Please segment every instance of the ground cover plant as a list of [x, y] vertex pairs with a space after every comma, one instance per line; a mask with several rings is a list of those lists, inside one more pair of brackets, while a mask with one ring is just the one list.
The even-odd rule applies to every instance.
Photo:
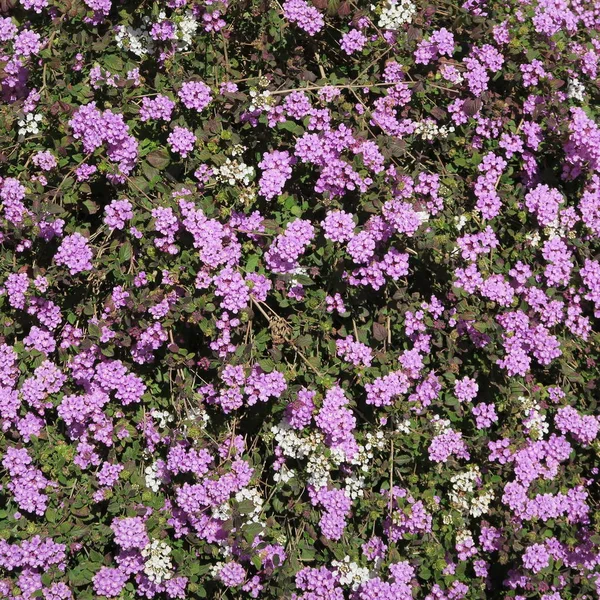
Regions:
[[595, 0], [372, 0], [0, 0], [0, 599], [88, 600], [93, 598], [349, 600], [593, 599], [600, 593], [599, 431], [600, 207], [600, 5]]

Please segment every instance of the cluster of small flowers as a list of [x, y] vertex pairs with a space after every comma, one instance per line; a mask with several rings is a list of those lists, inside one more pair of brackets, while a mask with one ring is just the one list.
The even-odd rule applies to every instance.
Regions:
[[196, 137], [193, 131], [181, 126], [175, 126], [169, 135], [167, 141], [172, 152], [180, 154], [182, 158], [186, 158], [193, 150], [196, 142]]
[[313, 238], [315, 234], [314, 227], [308, 220], [297, 219], [287, 224], [284, 234], [279, 235], [274, 241], [265, 255], [265, 259], [268, 266], [273, 272], [280, 273], [289, 273], [294, 271], [298, 266], [297, 262], [300, 256], [305, 252], [306, 248]]
[[275, 101], [269, 90], [260, 90], [256, 88], [250, 88], [249, 92], [250, 100], [250, 104], [248, 109], [250, 113], [264, 112], [269, 113], [273, 108]]
[[389, 30], [399, 30], [403, 25], [411, 23], [416, 13], [416, 5], [410, 0], [385, 0], [379, 9], [375, 6], [371, 4], [371, 10], [379, 12], [379, 18], [377, 24], [379, 28]]
[[322, 15], [315, 7], [305, 0], [285, 0], [282, 6], [284, 17], [290, 22], [295, 24], [311, 36], [313, 36], [324, 28], [324, 20]]
[[133, 207], [130, 201], [126, 199], [121, 200], [115, 200], [105, 207], [104, 223], [112, 229], [121, 230], [125, 228], [126, 222], [133, 218]]
[[341, 357], [344, 360], [351, 363], [355, 366], [360, 366], [367, 367], [371, 366], [373, 358], [372, 350], [367, 345], [355, 340], [353, 336], [350, 335], [343, 339], [336, 340], [336, 345], [337, 355]]
[[356, 29], [352, 29], [347, 33], [343, 34], [340, 43], [340, 47], [346, 54], [351, 55], [362, 50], [365, 46], [368, 40], [366, 36], [360, 31]]
[[339, 561], [335, 560], [331, 562], [331, 566], [335, 569], [335, 573], [341, 586], [349, 586], [352, 590], [356, 590], [360, 584], [370, 579], [370, 573], [368, 568], [361, 567], [355, 562], [350, 560], [350, 556], [345, 556], [343, 560]]
[[21, 510], [43, 516], [48, 505], [49, 497], [41, 492], [52, 483], [43, 476], [41, 471], [33, 466], [31, 458], [26, 448], [19, 449], [9, 446], [2, 461], [2, 465], [10, 475], [11, 480], [7, 485], [8, 490], [12, 492], [15, 501]]
[[19, 120], [18, 123], [19, 128], [18, 133], [21, 137], [29, 134], [37, 135], [40, 131], [40, 125], [43, 120], [43, 116], [41, 114], [27, 113], [24, 118]]
[[63, 265], [67, 267], [71, 275], [73, 275], [93, 269], [92, 261], [92, 251], [89, 246], [87, 238], [78, 232], [72, 234], [64, 237], [53, 259], [57, 265]]
[[175, 107], [175, 102], [166, 96], [158, 94], [154, 97], [146, 97], [142, 98], [142, 104], [140, 108], [140, 120], [144, 122], [156, 120], [163, 120], [170, 123], [172, 113]]
[[262, 160], [257, 166], [263, 170], [259, 183], [260, 194], [268, 200], [270, 200], [282, 193], [286, 181], [291, 177], [292, 171], [292, 166], [296, 160], [286, 151], [278, 151], [276, 150], [264, 155]]
[[124, 26], [120, 25], [115, 28], [115, 40], [118, 48], [128, 50], [140, 58], [154, 51], [154, 41], [149, 33], [150, 19], [147, 15], [142, 18], [142, 24], [137, 29], [130, 26]]
[[239, 160], [231, 160], [230, 158], [226, 158], [225, 162], [221, 165], [215, 168], [213, 172], [216, 179], [222, 183], [226, 183], [231, 186], [242, 185], [248, 186], [252, 177], [254, 176], [254, 168]]
[[73, 131], [73, 138], [82, 141], [84, 149], [87, 153], [91, 153], [106, 143], [108, 159], [118, 164], [118, 173], [109, 177], [114, 183], [123, 182], [125, 177], [133, 170], [138, 158], [138, 142], [129, 132], [129, 126], [125, 123], [123, 115], [114, 113], [109, 110], [102, 112], [96, 108], [96, 102], [90, 102], [89, 104], [80, 106], [75, 112], [69, 123]]
[[201, 112], [209, 105], [212, 100], [211, 88], [202, 81], [189, 81], [184, 83], [183, 83], [178, 93], [178, 96], [186, 108]]
[[141, 551], [141, 556], [145, 559], [144, 568], [144, 572], [153, 583], [160, 583], [173, 577], [173, 569], [171, 557], [172, 548], [166, 542], [155, 539], [147, 545]]
[[417, 122], [414, 127], [414, 133], [419, 136], [424, 140], [431, 141], [438, 138], [446, 138], [449, 134], [454, 132], [455, 130], [454, 126], [438, 125], [435, 120], [429, 118], [422, 121]]

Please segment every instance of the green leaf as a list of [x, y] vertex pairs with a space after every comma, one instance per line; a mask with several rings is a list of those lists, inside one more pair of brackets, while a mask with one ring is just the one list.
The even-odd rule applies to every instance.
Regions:
[[127, 240], [121, 247], [119, 251], [119, 258], [122, 263], [128, 262], [131, 258], [133, 253], [131, 243]]

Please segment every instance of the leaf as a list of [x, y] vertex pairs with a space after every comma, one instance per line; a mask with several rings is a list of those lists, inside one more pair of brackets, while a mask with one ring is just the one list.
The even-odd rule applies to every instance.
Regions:
[[131, 258], [133, 253], [131, 243], [128, 241], [121, 245], [119, 252], [119, 258], [122, 263], [128, 262]]
[[306, 335], [302, 335], [296, 338], [295, 338], [294, 342], [297, 346], [301, 348], [305, 348], [309, 347], [312, 343], [314, 338], [312, 337], [314, 336]]
[[304, 286], [310, 286], [314, 285], [314, 281], [309, 277], [307, 275], [299, 274], [298, 275], [294, 275], [293, 278], [296, 282]]
[[263, 525], [259, 523], [251, 523], [244, 528], [244, 537], [248, 543], [252, 543], [256, 537], [263, 532]]
[[167, 150], [162, 148], [151, 151], [146, 158], [148, 162], [154, 167], [158, 169], [164, 169], [170, 162], [170, 156]]
[[480, 98], [472, 99], [472, 98], [466, 100], [463, 105], [463, 112], [467, 115], [472, 117], [478, 113], [482, 106], [482, 102]]
[[119, 72], [123, 71], [124, 67], [122, 59], [116, 55], [110, 55], [104, 58], [104, 62], [105, 68], [112, 72]]
[[144, 175], [149, 182], [152, 182], [159, 174], [159, 170], [153, 167], [147, 162], [141, 162], [141, 168]]
[[275, 367], [275, 365], [273, 361], [269, 359], [264, 359], [259, 361], [259, 366], [260, 364], [261, 369], [267, 373], [269, 373], [273, 371]]
[[7, 14], [16, 4], [16, 0], [0, 0], [0, 13]]
[[100, 209], [99, 205], [91, 200], [86, 200], [82, 203], [87, 209], [90, 215], [96, 214]]
[[373, 337], [378, 341], [384, 341], [387, 337], [387, 327], [374, 321], [373, 326]]

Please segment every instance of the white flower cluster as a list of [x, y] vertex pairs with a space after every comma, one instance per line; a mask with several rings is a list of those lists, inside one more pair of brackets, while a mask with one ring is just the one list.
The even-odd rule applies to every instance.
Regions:
[[147, 487], [155, 493], [159, 491], [161, 483], [161, 479], [158, 474], [158, 466], [157, 461], [151, 465], [145, 468], [145, 482]]
[[[387, 30], [397, 30], [403, 25], [411, 22], [416, 13], [416, 6], [409, 0], [386, 0], [381, 9], [379, 16], [378, 27]], [[375, 10], [375, 6], [371, 4], [371, 9]]]
[[154, 47], [154, 42], [149, 33], [150, 18], [147, 15], [142, 18], [143, 23], [140, 27], [136, 28], [129, 26], [118, 26], [114, 29], [116, 30], [115, 40], [119, 49], [124, 49], [128, 50], [137, 56], [142, 57], [153, 51]]
[[39, 126], [43, 118], [41, 114], [36, 114], [28, 113], [25, 118], [18, 121], [19, 128], [18, 133], [21, 137], [29, 133], [31, 134], [35, 134], [39, 133]]
[[229, 152], [230, 155], [234, 157], [238, 156], [242, 156], [243, 154], [247, 149], [247, 147], [241, 144], [236, 144], [231, 147], [231, 148]]
[[192, 409], [187, 412], [187, 419], [192, 421], [201, 420], [202, 422], [202, 426], [206, 426], [210, 420], [208, 413], [202, 408], [197, 407]]
[[329, 473], [332, 467], [328, 458], [324, 455], [314, 452], [309, 455], [308, 463], [306, 467], [307, 472], [309, 476], [307, 481], [317, 489], [327, 485], [329, 478]]
[[[249, 501], [254, 505], [253, 511], [246, 515], [248, 522], [252, 522], [259, 523], [259, 517], [263, 509], [264, 501], [257, 488], [244, 488], [235, 494], [235, 500], [240, 503], [245, 500]], [[266, 528], [266, 522], [261, 524]]]
[[437, 138], [446, 138], [450, 133], [455, 131], [454, 126], [445, 126], [447, 125], [438, 126], [436, 122], [432, 119], [426, 119], [416, 123], [414, 131], [416, 135], [420, 136], [422, 140], [433, 140]]
[[155, 409], [151, 413], [152, 417], [158, 420], [158, 429], [164, 429], [167, 427], [168, 423], [173, 422], [174, 418], [168, 411], [160, 411]]
[[275, 440], [281, 448], [284, 455], [292, 458], [301, 459], [305, 458], [319, 446], [323, 441], [323, 435], [314, 431], [307, 437], [303, 438], [299, 436], [297, 431], [292, 428], [287, 421], [283, 420], [279, 424], [272, 427], [271, 430], [275, 436]]
[[153, 583], [160, 583], [171, 578], [173, 574], [172, 569], [172, 564], [170, 555], [172, 550], [168, 544], [159, 540], [154, 540], [141, 551], [142, 556], [146, 559], [144, 566], [144, 572]]
[[191, 11], [186, 11], [185, 15], [179, 18], [175, 18], [175, 22], [178, 28], [176, 33], [178, 50], [183, 51], [188, 49], [192, 42], [198, 28], [198, 22]]
[[384, 432], [378, 431], [374, 434], [369, 432], [366, 436], [366, 442], [364, 446], [358, 444], [358, 455], [348, 462], [352, 464], [360, 466], [363, 472], [368, 472], [374, 456], [374, 450], [382, 450], [385, 446]]
[[536, 231], [532, 233], [528, 233], [525, 235], [525, 239], [529, 241], [531, 246], [533, 247], [537, 247], [541, 241], [541, 237], [538, 231]]
[[492, 490], [488, 490], [472, 499], [471, 506], [469, 511], [471, 516], [478, 517], [488, 513], [489, 512], [490, 504], [494, 498], [494, 494]]
[[[295, 275], [307, 275], [309, 271], [305, 268], [300, 266], [295, 268], [292, 272]], [[291, 287], [295, 286], [299, 284], [298, 280], [294, 278], [292, 278], [289, 283]]]
[[365, 486], [365, 478], [363, 477], [353, 475], [345, 478], [345, 490], [347, 495], [353, 500], [358, 498], [362, 498], [364, 494], [363, 490]]
[[359, 567], [357, 563], [350, 560], [350, 556], [345, 556], [342, 562], [335, 560], [331, 562], [331, 564], [337, 572], [340, 584], [343, 586], [351, 586], [352, 590], [356, 590], [360, 584], [370, 579], [370, 573], [368, 569], [364, 567]]
[[446, 513], [444, 513], [442, 517], [442, 521], [445, 525], [449, 525], [453, 524], [453, 518], [452, 513], [448, 512]]
[[295, 470], [288, 468], [284, 463], [280, 469], [273, 474], [273, 480], [277, 483], [285, 483], [289, 482], [292, 478], [296, 476]]
[[451, 502], [462, 512], [467, 512], [474, 517], [478, 517], [488, 512], [490, 503], [494, 497], [493, 493], [488, 490], [482, 490], [478, 495], [474, 495], [478, 481], [480, 480], [481, 474], [478, 466], [474, 465], [469, 465], [468, 470], [457, 474], [452, 477], [451, 481], [453, 488], [449, 495]]
[[417, 216], [421, 224], [422, 224], [428, 221], [430, 217], [430, 214], [426, 211], [414, 211]]
[[411, 430], [411, 423], [410, 419], [405, 419], [397, 425], [396, 429], [396, 433], [409, 434]]
[[269, 112], [272, 108], [275, 101], [271, 93], [267, 90], [260, 91], [255, 88], [251, 88], [249, 94], [251, 99], [251, 103], [249, 107], [249, 111], [252, 112], [260, 110], [264, 112]]
[[457, 230], [460, 231], [463, 229], [467, 222], [467, 216], [463, 214], [464, 215], [456, 216], [454, 218], [456, 225]]
[[480, 477], [479, 467], [471, 465], [468, 470], [457, 474], [451, 478], [452, 490], [449, 495], [452, 502], [461, 510], [467, 511], [469, 507], [468, 495], [474, 492], [477, 481]]
[[256, 190], [251, 187], [243, 188], [239, 193], [239, 198], [240, 202], [246, 205], [251, 205], [255, 201], [256, 197]]
[[231, 514], [231, 508], [227, 501], [221, 505], [217, 507], [212, 507], [212, 517], [217, 520], [226, 521], [230, 518]]
[[241, 161], [233, 161], [229, 158], [226, 158], [225, 163], [215, 169], [215, 175], [217, 180], [223, 183], [227, 183], [232, 186], [236, 185], [238, 183], [242, 183], [245, 185], [249, 185], [250, 179], [254, 174], [254, 168]]
[[[379, 431], [374, 434], [368, 432], [365, 446], [358, 444], [358, 453], [352, 457], [348, 457], [341, 448], [332, 449], [327, 457], [322, 450], [324, 438], [321, 433], [313, 431], [306, 437], [301, 437], [296, 430], [292, 429], [288, 422], [284, 419], [277, 425], [270, 428], [284, 455], [291, 458], [300, 459], [308, 458], [306, 469], [309, 481], [316, 489], [328, 484], [330, 471], [345, 463], [357, 466], [364, 472], [368, 472], [374, 457], [374, 450], [380, 450], [386, 446], [383, 432]], [[353, 498], [362, 496], [363, 478], [359, 476], [346, 477], [347, 493]], [[294, 476], [296, 472], [282, 468], [280, 472], [275, 474], [274, 480], [286, 483]]]
[[585, 86], [578, 79], [574, 77], [568, 81], [567, 91], [567, 95], [570, 99], [578, 101], [583, 103], [585, 96]]
[[541, 407], [534, 399], [521, 396], [518, 398], [524, 410], [525, 419], [524, 420], [524, 425], [531, 437], [535, 439], [542, 439], [549, 431], [549, 426], [545, 415], [541, 413]]

